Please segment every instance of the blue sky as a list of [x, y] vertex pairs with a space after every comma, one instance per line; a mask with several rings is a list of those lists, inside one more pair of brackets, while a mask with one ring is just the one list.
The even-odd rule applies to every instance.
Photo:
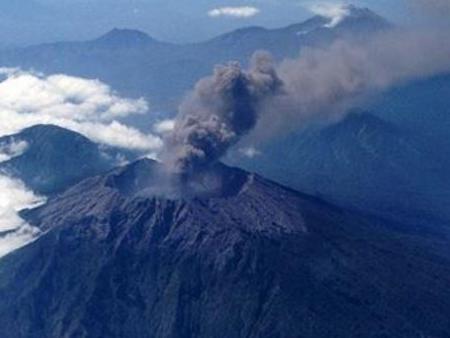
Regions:
[[[232, 0], [0, 0], [0, 45], [17, 44], [27, 44], [60, 40], [83, 40], [97, 36], [115, 27], [140, 29], [159, 39], [176, 42], [185, 42], [202, 40], [239, 27], [251, 25], [260, 25], [268, 27], [275, 27], [301, 21], [312, 15], [304, 6], [320, 1], [284, 0], [250, 0], [246, 1]], [[368, 7], [395, 22], [407, 22], [411, 20], [411, 12], [405, 4], [407, 0], [354, 0], [352, 4]], [[221, 7], [242, 7], [257, 8], [256, 15], [240, 18], [224, 15], [212, 16], [207, 13]], [[448, 1], [446, 0], [430, 0], [434, 1]]]

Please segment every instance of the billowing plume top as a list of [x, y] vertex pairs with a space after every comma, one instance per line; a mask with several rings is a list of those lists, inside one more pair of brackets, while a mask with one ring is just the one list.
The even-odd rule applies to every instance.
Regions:
[[254, 127], [258, 119], [259, 107], [263, 101], [279, 92], [281, 88], [281, 83], [274, 69], [271, 57], [268, 53], [259, 52], [252, 58], [249, 70], [243, 70], [239, 64], [234, 62], [216, 67], [212, 76], [203, 79], [198, 82], [194, 90], [184, 101], [181, 105], [173, 132], [167, 137], [162, 158], [171, 171], [180, 172], [188, 172], [198, 167], [203, 167], [215, 162], [225, 154], [227, 150]]

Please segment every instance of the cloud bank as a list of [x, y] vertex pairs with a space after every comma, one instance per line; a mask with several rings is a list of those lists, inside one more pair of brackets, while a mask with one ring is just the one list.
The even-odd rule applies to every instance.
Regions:
[[209, 16], [214, 18], [219, 17], [246, 18], [249, 18], [254, 16], [260, 13], [260, 11], [258, 8], [251, 6], [242, 6], [240, 7], [226, 7], [216, 8], [209, 11], [208, 14]]
[[54, 124], [80, 133], [97, 142], [113, 146], [150, 152], [160, 149], [162, 143], [159, 137], [152, 135], [146, 135], [135, 129], [121, 123], [119, 119], [134, 114], [142, 114], [148, 111], [147, 102], [143, 99], [132, 100], [119, 97], [109, 86], [97, 80], [91, 80], [59, 74], [49, 76], [13, 69], [0, 68], [0, 136], [16, 133], [25, 128], [38, 124]]
[[36, 239], [40, 233], [39, 229], [34, 228], [25, 222], [18, 214], [19, 211], [28, 208], [36, 207], [44, 203], [46, 199], [36, 195], [25, 187], [25, 185], [19, 180], [11, 178], [3, 174], [0, 174], [0, 258], [11, 252], [30, 243]]

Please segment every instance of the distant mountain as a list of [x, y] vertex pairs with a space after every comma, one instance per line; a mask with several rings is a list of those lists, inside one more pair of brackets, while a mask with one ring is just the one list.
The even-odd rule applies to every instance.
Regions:
[[133, 158], [133, 154], [104, 146], [99, 146], [80, 134], [52, 125], [38, 125], [24, 130], [17, 134], [0, 138], [0, 147], [8, 147], [9, 145], [21, 143], [23, 149], [19, 154], [6, 161], [0, 163], [0, 170], [20, 179], [32, 190], [40, 194], [49, 195], [60, 191], [74, 184], [87, 177], [104, 172], [119, 164]]
[[119, 48], [128, 48], [145, 47], [150, 46], [156, 44], [164, 44], [159, 42], [158, 42], [145, 33], [137, 30], [125, 29], [121, 29], [116, 28], [91, 42], [94, 45], [103, 45], [107, 48], [111, 46], [115, 46]]
[[210, 73], [215, 64], [235, 60], [247, 63], [250, 56], [257, 50], [263, 49], [271, 52], [278, 58], [297, 55], [302, 47], [306, 46], [326, 44], [340, 37], [347, 36], [366, 36], [391, 27], [386, 21], [370, 11], [352, 7], [351, 14], [335, 27], [326, 27], [328, 20], [322, 17], [315, 17], [303, 23], [278, 29], [266, 29], [258, 27], [244, 28], [205, 42], [183, 45], [176, 45], [157, 41], [142, 32], [123, 29], [114, 29], [98, 39], [82, 42], [65, 42], [40, 45], [0, 52], [0, 65], [33, 69], [47, 73], [60, 73], [91, 78], [98, 78], [123, 94], [135, 97], [143, 96], [148, 98], [154, 109], [174, 109], [185, 92], [191, 88], [198, 79]]
[[269, 50], [275, 57], [280, 58], [293, 57], [298, 55], [301, 48], [305, 46], [320, 46], [327, 45], [339, 38], [366, 38], [372, 34], [389, 29], [393, 26], [386, 20], [368, 9], [349, 6], [349, 13], [342, 21], [335, 26], [329, 27], [329, 19], [321, 16], [316, 16], [304, 22], [276, 29], [267, 29], [260, 27], [252, 27], [244, 28], [225, 34], [206, 42], [205, 47], [214, 50], [221, 51], [222, 56], [221, 60], [230, 59], [238, 59], [246, 62], [256, 50]]
[[443, 337], [449, 335], [450, 292], [448, 286], [450, 252], [447, 235], [422, 235], [353, 214], [275, 184], [249, 173], [219, 165], [206, 171], [192, 182], [183, 180], [179, 197], [169, 198], [155, 193], [155, 173], [161, 172], [153, 161], [143, 160], [104, 175], [87, 179], [38, 209], [27, 213], [27, 220], [46, 233], [35, 242], [0, 260], [0, 334], [2, 338], [65, 337], [313, 337]]
[[339, 123], [317, 130], [295, 133], [276, 140], [263, 147], [260, 155], [251, 158], [235, 157], [232, 162], [296, 189], [321, 197], [347, 207], [368, 211], [381, 216], [394, 218], [405, 223], [422, 223], [435, 225], [440, 222], [450, 224], [450, 214], [447, 206], [450, 201], [450, 177], [448, 167], [420, 137], [368, 113], [354, 113]]

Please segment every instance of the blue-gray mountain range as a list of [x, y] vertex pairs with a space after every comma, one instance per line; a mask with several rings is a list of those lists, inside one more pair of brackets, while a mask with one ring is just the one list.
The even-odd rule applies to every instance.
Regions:
[[181, 96], [194, 85], [198, 79], [210, 73], [214, 65], [232, 60], [238, 60], [245, 64], [256, 50], [268, 50], [278, 58], [297, 55], [302, 47], [328, 44], [332, 41], [349, 35], [363, 37], [391, 27], [386, 20], [367, 9], [352, 7], [352, 14], [334, 28], [324, 27], [330, 20], [318, 15], [304, 22], [277, 29], [266, 29], [262, 27], [250, 27], [237, 30], [204, 42], [180, 45], [158, 41], [140, 31], [125, 29], [115, 29], [96, 39], [89, 41], [53, 43], [21, 48], [14, 48], [0, 52], [0, 65], [32, 69], [46, 73], [62, 73], [91, 78], [97, 78], [109, 84], [124, 95], [148, 97], [154, 109], [175, 109]]

